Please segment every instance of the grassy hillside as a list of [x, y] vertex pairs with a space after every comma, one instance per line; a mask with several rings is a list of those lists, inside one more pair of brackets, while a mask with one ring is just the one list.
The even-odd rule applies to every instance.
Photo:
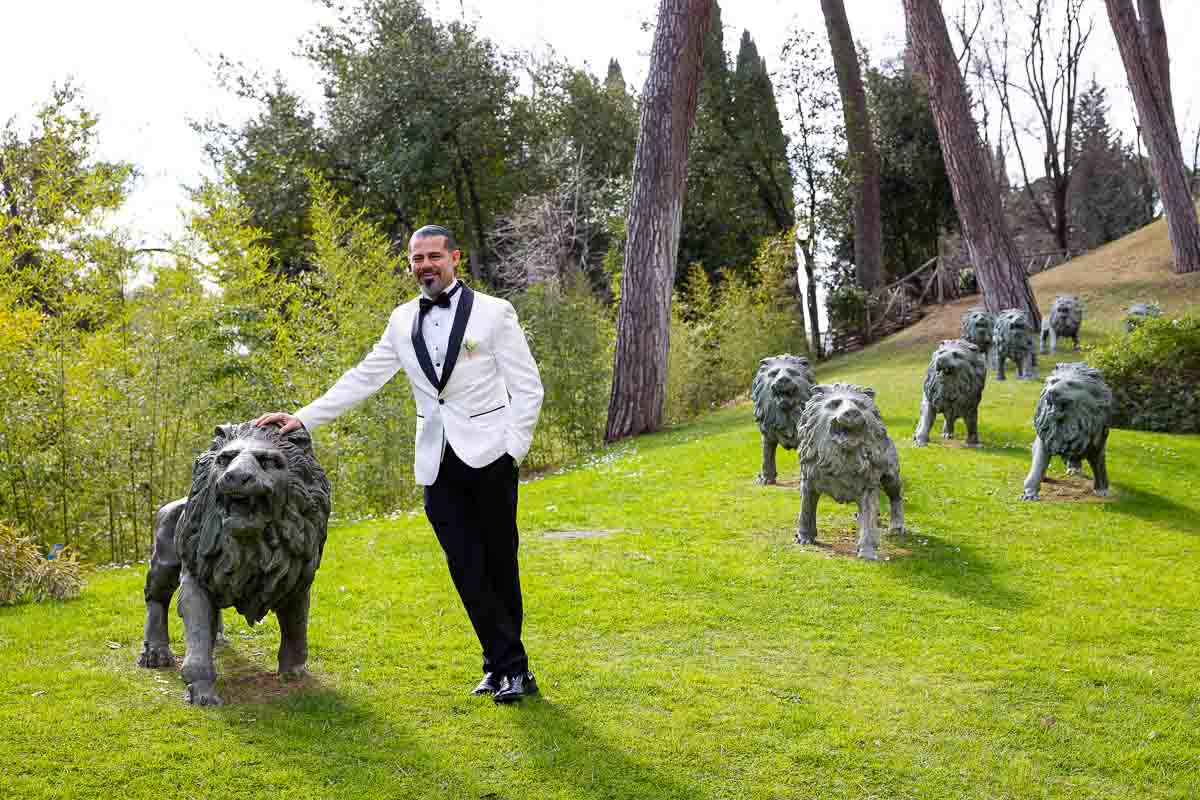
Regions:
[[[819, 378], [872, 384], [900, 454], [911, 534], [884, 540], [885, 561], [866, 563], [845, 556], [854, 539], [852, 508], [821, 501], [819, 546], [791, 544], [799, 503], [795, 486], [758, 487], [759, 437], [748, 406], [727, 409], [703, 421], [615, 447], [587, 463], [521, 487], [522, 560], [529, 648], [544, 696], [509, 709], [465, 696], [477, 676], [477, 649], [431, 530], [419, 513], [334, 527], [314, 591], [310, 680], [285, 687], [272, 673], [278, 628], [229, 620], [231, 644], [219, 655], [225, 708], [186, 707], [178, 675], [135, 668], [141, 638], [143, 567], [102, 571], [77, 602], [0, 610], [0, 797], [164, 797], [679, 798], [1194, 798], [1200, 795], [1200, 488], [1200, 438], [1114, 431], [1108, 457], [1114, 496], [1101, 500], [1054, 462], [1040, 503], [1020, 502], [1039, 382], [989, 382], [981, 415], [982, 450], [939, 441], [921, 450], [910, 444], [931, 343], [957, 333], [958, 315], [970, 299], [869, 350], [820, 368]], [[1165, 271], [1165, 231], [1160, 224], [1035, 279], [1044, 307], [1058, 291], [1076, 290], [1086, 302], [1085, 344], [1117, 327], [1121, 309], [1134, 299], [1156, 299], [1168, 310], [1200, 298], [1200, 277], [1176, 278]], [[795, 478], [794, 454], [783, 454], [780, 477]]]

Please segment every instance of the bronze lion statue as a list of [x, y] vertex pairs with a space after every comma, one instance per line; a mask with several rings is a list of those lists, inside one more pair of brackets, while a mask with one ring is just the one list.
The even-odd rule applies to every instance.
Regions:
[[1048, 316], [1043, 318], [1040, 347], [1041, 353], [1056, 352], [1058, 337], [1068, 337], [1073, 339], [1073, 350], [1079, 350], [1079, 333], [1083, 317], [1083, 304], [1075, 295], [1060, 295], [1055, 298]]
[[1126, 314], [1124, 325], [1126, 332], [1130, 332], [1139, 326], [1146, 320], [1152, 318], [1156, 318], [1161, 316], [1161, 307], [1156, 303], [1153, 302], [1149, 303], [1135, 303], [1130, 306]]
[[787, 450], [794, 450], [798, 444], [797, 425], [815, 380], [807, 359], [789, 354], [783, 354], [762, 359], [753, 381], [751, 393], [755, 419], [761, 432], [762, 448], [762, 467], [758, 482], [770, 485], [776, 483], [776, 447], [781, 444]]
[[990, 363], [993, 344], [993, 330], [995, 322], [995, 314], [982, 309], [973, 308], [963, 314], [960, 321], [960, 338], [975, 345], [983, 354], [986, 363]]
[[1056, 455], [1063, 457], [1070, 473], [1077, 473], [1084, 458], [1091, 465], [1094, 476], [1094, 492], [1099, 496], [1107, 496], [1109, 486], [1106, 465], [1105, 452], [1114, 397], [1099, 371], [1082, 362], [1058, 364], [1045, 382], [1037, 404], [1034, 421], [1036, 436], [1033, 446], [1032, 466], [1023, 486], [1023, 500], [1038, 500], [1041, 483], [1050, 459]]
[[1005, 381], [1005, 361], [1011, 358], [1016, 364], [1019, 379], [1036, 379], [1035, 362], [1034, 325], [1025, 311], [1015, 308], [999, 312], [996, 316], [993, 329], [994, 362], [996, 369], [996, 380]]
[[327, 477], [313, 455], [311, 439], [303, 428], [281, 436], [276, 427], [258, 427], [248, 423], [218, 426], [210, 448], [195, 458], [189, 496], [165, 505], [156, 516], [153, 553], [145, 584], [146, 619], [143, 649], [138, 664], [150, 668], [173, 666], [174, 659], [168, 644], [167, 607], [176, 588], [180, 588], [178, 612], [183, 621], [186, 653], [181, 671], [190, 703], [208, 705], [223, 703], [216, 691], [213, 651], [222, 608], [233, 607], [252, 625], [274, 610], [282, 632], [277, 666], [282, 677], [305, 675], [310, 588], [321, 560], [330, 509], [330, 489]]
[[858, 535], [857, 556], [866, 559], [878, 558], [879, 535], [877, 523], [880, 507], [879, 495], [881, 489], [889, 496], [891, 531], [898, 534], [904, 531], [903, 503], [897, 451], [887, 432], [875, 402], [873, 390], [850, 384], [814, 385], [799, 424], [799, 451], [801, 474], [801, 504], [796, 541], [805, 545], [816, 542], [816, 508], [822, 493], [841, 503], [858, 502]]
[[926, 446], [935, 417], [940, 413], [944, 416], [942, 439], [954, 439], [956, 419], [963, 418], [966, 428], [966, 447], [978, 447], [980, 443], [978, 432], [978, 409], [986, 381], [987, 367], [983, 354], [977, 346], [962, 339], [944, 340], [932, 356], [926, 375], [918, 425], [913, 438], [917, 446]]

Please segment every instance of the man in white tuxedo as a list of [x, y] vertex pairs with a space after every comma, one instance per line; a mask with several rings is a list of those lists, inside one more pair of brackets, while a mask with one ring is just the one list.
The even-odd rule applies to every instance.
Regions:
[[513, 702], [538, 691], [521, 638], [523, 611], [517, 556], [517, 466], [529, 450], [544, 394], [539, 373], [511, 303], [471, 290], [454, 277], [461, 255], [449, 230], [432, 224], [413, 233], [409, 248], [410, 265], [420, 287], [420, 295], [394, 309], [382, 336], [362, 362], [345, 373], [324, 395], [293, 414], [274, 412], [258, 417], [256, 424], [277, 424], [284, 433], [302, 425], [310, 430], [326, 423], [377, 391], [402, 368], [409, 379], [416, 406], [415, 478], [424, 488], [424, 508], [446, 555], [450, 573], [482, 647], [484, 677], [471, 694], [492, 694], [498, 703]]

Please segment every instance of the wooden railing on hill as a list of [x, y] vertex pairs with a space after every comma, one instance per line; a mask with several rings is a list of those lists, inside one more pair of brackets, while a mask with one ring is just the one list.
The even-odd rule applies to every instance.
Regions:
[[1073, 250], [1069, 249], [1065, 250], [1061, 249], [1031, 253], [1025, 257], [1026, 273], [1031, 275], [1039, 273], [1061, 264], [1086, 252], [1084, 249]]
[[869, 293], [865, 299], [864, 322], [861, 328], [833, 328], [830, 333], [830, 352], [844, 352], [861, 348], [865, 344], [893, 333], [916, 322], [924, 315], [921, 309], [932, 292], [937, 303], [944, 303], [949, 293], [956, 292], [957, 284], [949, 280], [939, 258], [935, 256], [911, 272], [892, 282]]
[[[863, 326], [853, 328], [837, 328], [831, 326], [826, 343], [826, 350], [832, 353], [856, 350], [871, 342], [892, 334], [917, 322], [926, 314], [925, 308], [931, 305], [941, 305], [962, 296], [957, 272], [945, 261], [936, 255], [916, 269], [892, 282], [869, 293], [866, 299]], [[1052, 268], [1085, 252], [1080, 250], [1053, 250], [1030, 253], [1023, 256], [1027, 274], [1036, 274]]]

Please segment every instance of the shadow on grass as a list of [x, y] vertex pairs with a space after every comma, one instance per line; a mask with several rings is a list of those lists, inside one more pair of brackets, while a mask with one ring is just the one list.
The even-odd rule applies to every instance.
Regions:
[[917, 589], [937, 591], [994, 608], [1010, 610], [1020, 609], [1029, 605], [1028, 599], [1022, 594], [996, 581], [994, 566], [970, 547], [960, 544], [956, 545], [932, 535], [921, 533], [910, 533], [897, 541], [911, 548], [912, 556], [891, 562], [887, 573], [911, 584]]
[[563, 796], [590, 798], [646, 798], [687, 800], [707, 796], [699, 786], [682, 783], [677, 777], [656, 769], [650, 759], [639, 759], [598, 736], [568, 708], [539, 696], [512, 709], [515, 725], [520, 735], [526, 737], [529, 750], [552, 753], [539, 766], [538, 783], [559, 789]]
[[1115, 483], [1114, 488], [1118, 502], [1108, 505], [1107, 509], [1111, 512], [1135, 517], [1143, 521], [1162, 524], [1192, 534], [1200, 534], [1200, 508], [1189, 507], [1157, 494], [1120, 483]]
[[[529, 783], [554, 789], [546, 793], [582, 798], [646, 797], [681, 800], [704, 797], [706, 793], [599, 737], [566, 707], [540, 696], [506, 708], [496, 707], [489, 698], [454, 697], [449, 703], [431, 695], [428, 685], [415, 694], [401, 694], [389, 689], [369, 703], [355, 702], [339, 690], [322, 685], [318, 675], [290, 685], [285, 695], [274, 691], [278, 676], [232, 648], [223, 648], [221, 689], [231, 704], [218, 709], [231, 733], [254, 751], [245, 776], [250, 785], [262, 788], [254, 773], [288, 781], [288, 793], [299, 796], [466, 797], [493, 800], [522, 800], [530, 795]], [[398, 717], [386, 718], [373, 707], [394, 701], [403, 709]], [[456, 742], [437, 738], [437, 726], [453, 726]], [[266, 695], [255, 702], [248, 688], [266, 686]], [[477, 736], [482, 722], [487, 736]], [[304, 776], [303, 783], [288, 775]]]
[[[319, 680], [313, 678], [306, 690], [295, 692], [264, 705], [229, 705], [220, 709], [231, 734], [256, 754], [249, 763], [259, 775], [274, 775], [274, 781], [285, 780], [286, 795], [335, 797], [346, 796], [404, 797], [424, 795], [442, 797], [478, 796], [484, 791], [476, 777], [452, 767], [453, 759], [440, 757], [433, 749], [435, 742], [380, 716], [369, 704], [357, 703], [338, 690], [320, 685]], [[256, 778], [253, 785], [261, 789], [260, 780]], [[451, 713], [467, 713], [452, 708]]]
[[[990, 456], [1000, 456], [1020, 460], [1028, 463], [1032, 463], [1032, 442], [1034, 437], [1030, 434], [1028, 443], [1017, 446], [996, 443], [995, 439], [1003, 440], [1003, 436], [998, 436], [990, 442], [986, 437], [977, 452]], [[1014, 437], [1008, 441], [1015, 441], [1018, 437]]]

